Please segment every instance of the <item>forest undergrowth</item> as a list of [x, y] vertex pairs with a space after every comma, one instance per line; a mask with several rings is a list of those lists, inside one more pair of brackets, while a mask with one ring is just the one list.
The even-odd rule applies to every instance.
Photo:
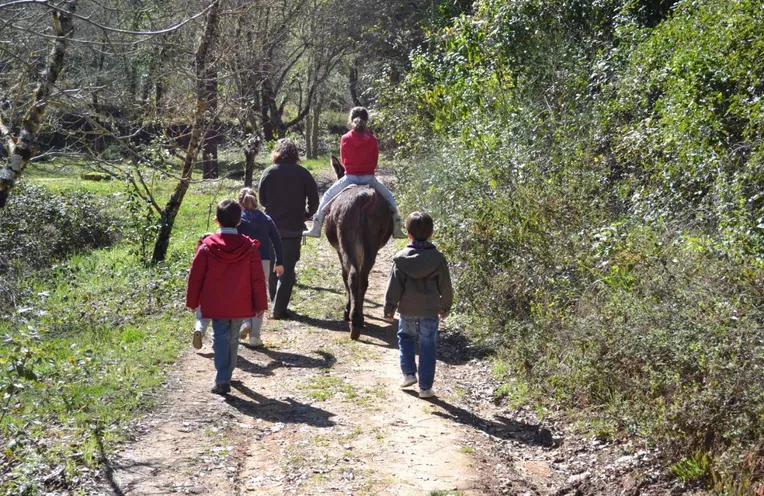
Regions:
[[382, 120], [388, 139], [401, 145], [398, 178], [407, 209], [426, 208], [436, 219], [437, 240], [455, 267], [461, 326], [499, 351], [497, 375], [507, 383], [499, 391], [513, 404], [531, 403], [541, 409], [561, 409], [592, 433], [609, 439], [632, 438], [661, 449], [667, 469], [687, 483], [707, 486], [722, 494], [748, 494], [764, 476], [764, 233], [764, 119], [761, 55], [764, 51], [764, 24], [760, 2], [742, 0], [658, 2], [625, 1], [567, 2], [489, 0], [477, 3], [472, 14], [455, 18], [449, 26], [434, 30], [424, 47], [412, 55], [412, 69], [404, 83], [386, 88]]

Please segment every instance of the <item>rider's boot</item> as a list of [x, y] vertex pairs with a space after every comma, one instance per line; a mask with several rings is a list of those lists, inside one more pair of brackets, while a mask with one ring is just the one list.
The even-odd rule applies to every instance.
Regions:
[[321, 232], [323, 221], [324, 220], [322, 216], [317, 214], [313, 219], [313, 223], [311, 229], [303, 232], [302, 235], [304, 236], [320, 238], [321, 236]]
[[405, 233], [402, 228], [402, 220], [399, 214], [396, 211], [393, 215], [393, 230], [392, 237], [398, 239], [405, 239], [409, 236]]

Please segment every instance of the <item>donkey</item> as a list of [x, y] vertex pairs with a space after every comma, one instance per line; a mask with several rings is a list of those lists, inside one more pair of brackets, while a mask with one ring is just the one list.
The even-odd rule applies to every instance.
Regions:
[[[368, 286], [368, 277], [375, 262], [378, 251], [387, 243], [393, 233], [393, 222], [390, 209], [386, 200], [371, 187], [358, 186], [344, 190], [326, 207], [325, 230], [327, 238], [338, 254], [341, 262], [347, 299], [344, 314], [345, 321], [350, 321], [351, 339], [357, 340], [364, 325], [363, 303]], [[344, 168], [338, 159], [332, 155], [331, 163], [338, 179], [344, 176]]]

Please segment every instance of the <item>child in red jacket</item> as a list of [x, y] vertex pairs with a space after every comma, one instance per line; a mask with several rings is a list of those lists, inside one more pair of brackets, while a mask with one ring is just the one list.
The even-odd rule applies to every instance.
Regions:
[[189, 275], [186, 299], [186, 306], [191, 309], [199, 307], [203, 318], [212, 319], [214, 361], [216, 372], [212, 393], [224, 395], [230, 392], [231, 377], [237, 361], [240, 328], [244, 319], [262, 316], [267, 308], [267, 301], [265, 293], [265, 282], [258, 242], [238, 233], [236, 227], [241, 220], [241, 207], [235, 200], [225, 199], [217, 205], [216, 221], [220, 227], [218, 232], [202, 240], [193, 259]]
[[326, 191], [322, 198], [311, 229], [303, 232], [303, 236], [320, 237], [322, 225], [324, 220], [324, 210], [332, 200], [336, 196], [350, 184], [372, 186], [388, 203], [392, 213], [394, 223], [393, 238], [407, 238], [406, 234], [402, 232], [402, 222], [393, 195], [384, 184], [377, 180], [374, 174], [378, 163], [379, 152], [377, 139], [366, 126], [369, 116], [367, 109], [363, 107], [353, 107], [350, 112], [348, 124], [350, 131], [341, 137], [340, 146], [340, 155], [342, 164], [345, 169], [345, 175]]

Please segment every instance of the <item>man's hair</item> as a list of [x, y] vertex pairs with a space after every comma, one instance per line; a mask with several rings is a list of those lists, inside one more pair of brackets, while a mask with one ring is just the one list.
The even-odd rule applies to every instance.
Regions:
[[248, 210], [252, 210], [257, 209], [258, 205], [256, 193], [252, 188], [246, 187], [240, 190], [238, 198], [238, 201], [241, 207]]
[[217, 204], [216, 217], [221, 227], [234, 228], [241, 222], [241, 207], [238, 202], [232, 199], [226, 199]]
[[271, 153], [271, 159], [272, 163], [299, 163], [299, 151], [294, 141], [288, 138], [282, 138], [277, 141]]
[[430, 238], [433, 232], [433, 221], [429, 214], [422, 212], [413, 212], [406, 218], [406, 226], [407, 232], [411, 234], [415, 241], [425, 241]]

